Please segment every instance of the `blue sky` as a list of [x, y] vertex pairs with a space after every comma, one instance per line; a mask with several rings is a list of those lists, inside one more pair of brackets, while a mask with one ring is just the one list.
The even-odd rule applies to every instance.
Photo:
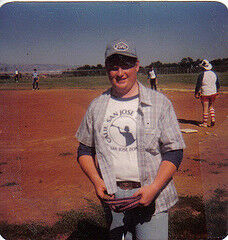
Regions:
[[0, 63], [23, 64], [27, 63], [36, 64], [43, 63], [50, 64], [91, 65], [104, 64], [104, 53], [107, 42], [113, 39], [122, 38], [134, 40], [136, 44], [139, 57], [142, 65], [145, 66], [155, 61], [168, 62], [177, 62], [186, 57], [191, 57], [195, 60], [199, 58], [206, 58], [210, 60], [227, 57], [228, 50], [227, 45], [227, 41], [228, 15], [226, 6], [221, 3], [215, 2], [71, 2], [61, 3], [55, 2], [49, 3], [16, 2], [3, 5], [0, 9]]

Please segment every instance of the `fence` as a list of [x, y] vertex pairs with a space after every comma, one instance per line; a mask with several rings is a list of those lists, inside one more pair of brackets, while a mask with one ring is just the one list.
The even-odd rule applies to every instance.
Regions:
[[[155, 68], [156, 73], [159, 74], [176, 74], [191, 73], [195, 73], [201, 71], [199, 70], [201, 69], [192, 67], [193, 68], [184, 68], [180, 66], [174, 66], [170, 67], [161, 67]], [[107, 75], [106, 71], [103, 67], [103, 69], [97, 69], [81, 70], [77, 70], [65, 71], [61, 74], [68, 76], [74, 76], [78, 77], [85, 76], [103, 76]], [[149, 70], [149, 68], [141, 67], [140, 66], [139, 73], [147, 75]]]
[[[78, 70], [72, 70], [64, 71], [61, 73], [53, 75], [54, 74], [47, 74], [50, 76], [61, 77], [64, 75], [68, 77], [71, 76], [79, 77], [88, 76], [106, 76], [107, 74], [105, 68], [101, 68], [103, 69], [98, 69]], [[189, 67], [189, 68], [178, 65], [176, 66], [167, 66], [155, 67], [156, 74], [176, 74], [193, 73], [197, 73], [201, 71], [202, 70], [198, 67]], [[213, 70], [217, 72], [224, 72], [228, 71], [228, 66], [224, 64], [222, 65], [218, 65], [213, 67]], [[139, 72], [140, 74], [147, 75], [150, 68], [146, 67], [140, 67]], [[6, 74], [2, 73], [4, 74], [0, 74], [0, 79], [7, 79], [11, 78], [10, 74]], [[22, 75], [26, 75], [28, 74], [24, 74]]]

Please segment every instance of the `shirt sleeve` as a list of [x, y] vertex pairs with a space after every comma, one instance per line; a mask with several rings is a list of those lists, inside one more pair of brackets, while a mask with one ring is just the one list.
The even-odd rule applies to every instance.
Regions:
[[202, 85], [203, 78], [203, 74], [204, 73], [200, 74], [197, 80], [196, 86], [195, 89], [195, 95], [199, 92]]
[[95, 147], [94, 140], [94, 136], [93, 119], [90, 105], [76, 133], [76, 137], [80, 143], [81, 143], [87, 146], [91, 147]]
[[94, 158], [96, 153], [95, 148], [96, 147], [90, 147], [81, 143], [79, 143], [79, 145], [77, 153], [77, 161], [79, 158], [80, 157], [84, 155], [88, 155], [93, 157]]
[[160, 135], [159, 142], [161, 153], [162, 154], [169, 151], [176, 150], [184, 149], [185, 148], [185, 144], [179, 126], [176, 115], [173, 108], [172, 104], [169, 100], [164, 102], [164, 105], [161, 116], [159, 120], [158, 124], [160, 131]]
[[216, 85], [217, 93], [219, 91], [220, 87], [220, 83], [218, 77], [217, 77], [216, 81]]
[[173, 163], [176, 167], [178, 170], [179, 168], [179, 167], [182, 161], [183, 157], [183, 149], [179, 149], [181, 150], [176, 150], [165, 152], [162, 156], [162, 161], [169, 161]]

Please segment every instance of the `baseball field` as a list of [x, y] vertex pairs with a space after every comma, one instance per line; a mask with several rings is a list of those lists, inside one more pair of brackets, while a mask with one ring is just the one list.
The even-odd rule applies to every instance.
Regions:
[[[82, 172], [76, 160], [78, 142], [74, 136], [90, 101], [109, 86], [108, 77], [67, 78], [42, 76], [40, 80], [40, 90], [31, 91], [31, 85], [32, 80], [28, 77], [23, 79], [18, 83], [7, 81], [0, 82], [0, 197], [0, 235], [7, 239], [93, 239], [101, 240], [105, 239], [106, 228], [100, 203], [97, 199], [92, 185]], [[227, 113], [228, 109], [228, 73], [219, 74], [222, 85], [221, 94], [216, 100], [216, 126], [207, 128], [199, 128], [198, 124], [202, 117], [202, 109], [200, 101], [194, 98], [194, 88], [197, 76], [193, 74], [175, 75], [164, 75], [158, 77], [159, 84], [158, 89], [172, 101], [182, 131], [189, 129], [198, 130], [193, 133], [182, 133], [187, 147], [186, 147], [182, 164], [174, 179], [181, 200], [170, 212], [170, 239], [223, 239], [226, 235], [227, 171], [228, 161], [227, 157], [228, 123]], [[140, 81], [147, 85], [144, 75], [139, 77]]]

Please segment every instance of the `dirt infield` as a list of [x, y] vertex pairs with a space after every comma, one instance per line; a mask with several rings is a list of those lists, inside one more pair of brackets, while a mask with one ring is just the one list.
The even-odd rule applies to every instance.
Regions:
[[[1, 107], [0, 114], [0, 191], [1, 195], [0, 206], [0, 221], [7, 221], [11, 223], [21, 223], [35, 221], [53, 224], [58, 218], [56, 213], [86, 206], [86, 199], [96, 199], [93, 188], [84, 175], [76, 162], [76, 150], [78, 143], [74, 136], [77, 129], [90, 101], [103, 90], [64, 89], [59, 90], [21, 91], [0, 91], [0, 103]], [[216, 101], [216, 125], [212, 128], [199, 128], [196, 123], [201, 120], [201, 107], [200, 102], [193, 98], [193, 92], [164, 91], [173, 104], [182, 129], [191, 128], [199, 131], [195, 133], [183, 134], [187, 147], [184, 153], [184, 158], [181, 166], [175, 177], [176, 185], [180, 196], [191, 195], [202, 195], [208, 197], [216, 189], [225, 189], [226, 182], [225, 173], [228, 163], [226, 158], [228, 120], [226, 114], [228, 109], [227, 94], [221, 95]]]

